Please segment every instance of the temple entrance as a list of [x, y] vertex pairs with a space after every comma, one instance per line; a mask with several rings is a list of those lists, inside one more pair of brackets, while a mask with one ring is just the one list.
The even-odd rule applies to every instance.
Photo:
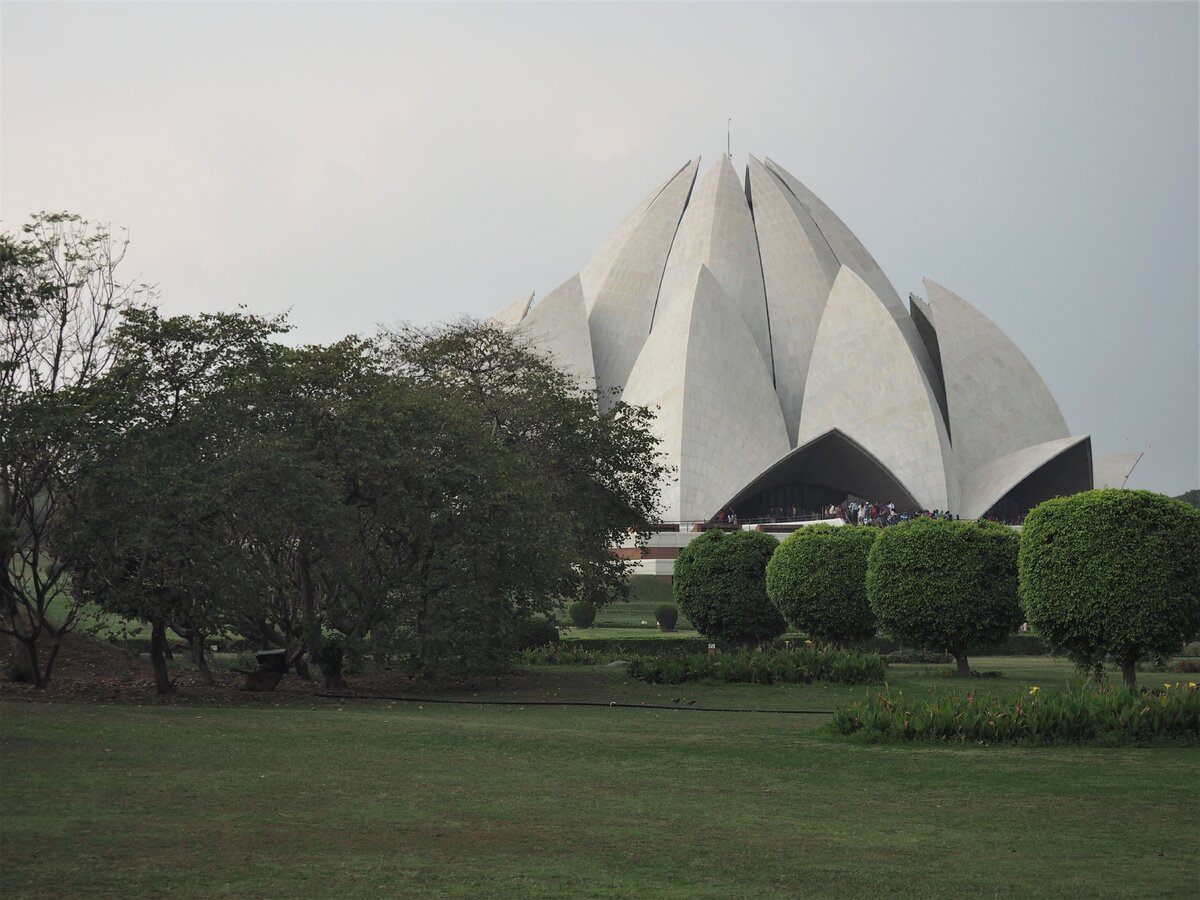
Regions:
[[872, 455], [836, 428], [798, 448], [739, 492], [724, 508], [735, 508], [740, 520], [766, 518], [782, 509], [786, 519], [794, 506], [799, 514], [814, 514], [831, 504], [839, 504], [850, 495], [871, 502], [894, 503], [898, 512], [914, 512], [921, 508], [918, 503], [889, 470]]

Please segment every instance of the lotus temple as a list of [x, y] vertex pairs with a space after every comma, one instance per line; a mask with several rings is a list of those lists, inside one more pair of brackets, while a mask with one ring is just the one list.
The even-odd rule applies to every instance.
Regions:
[[700, 177], [699, 160], [690, 161], [644, 198], [581, 270], [535, 303], [531, 292], [493, 317], [554, 358], [607, 404], [618, 400], [657, 408], [656, 430], [675, 477], [664, 485], [664, 522], [704, 522], [732, 506], [741, 520], [764, 518], [776, 509], [812, 512], [854, 498], [895, 504], [897, 510], [941, 510], [966, 518], [1016, 518], [1046, 498], [1102, 486], [1123, 486], [1140, 453], [1093, 458], [1089, 435], [1072, 433], [1048, 387], [1022, 352], [985, 315], [952, 291], [927, 278], [924, 299], [911, 294], [907, 306], [866, 248], [834, 212], [779, 164], [751, 157], [743, 181], [724, 157]]

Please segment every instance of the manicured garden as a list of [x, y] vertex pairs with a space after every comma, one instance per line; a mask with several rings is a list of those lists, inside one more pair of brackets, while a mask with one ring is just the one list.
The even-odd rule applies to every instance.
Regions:
[[[286, 692], [218, 706], [198, 698], [147, 705], [3, 701], [0, 894], [7, 896], [126, 896], [137, 894], [337, 897], [362, 895], [549, 896], [974, 895], [1187, 896], [1200, 878], [1200, 842], [1191, 826], [1200, 755], [1194, 746], [1052, 748], [848, 743], [832, 735], [829, 716], [702, 712], [707, 707], [828, 710], [869, 693], [861, 684], [644, 684], [617, 670], [594, 666], [526, 666], [499, 684], [438, 693], [466, 704], [329, 699]], [[1003, 677], [974, 680], [977, 691], [1059, 691], [1077, 677], [1073, 665], [1053, 658], [980, 657], [976, 664]], [[952, 665], [890, 665], [888, 681], [909, 696], [930, 696], [957, 684]], [[546, 699], [656, 705], [671, 709], [540, 706]], [[1144, 672], [1138, 682], [1160, 688], [1161, 673]], [[476, 705], [501, 698], [526, 705]]]

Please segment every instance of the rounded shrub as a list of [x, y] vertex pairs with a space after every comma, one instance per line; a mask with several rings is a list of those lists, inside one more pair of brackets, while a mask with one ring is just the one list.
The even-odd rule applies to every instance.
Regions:
[[671, 604], [662, 604], [655, 609], [655, 619], [660, 629], [664, 632], [673, 632], [676, 626], [678, 619], [678, 612], [677, 607]]
[[867, 597], [880, 626], [905, 646], [929, 650], [944, 650], [954, 656], [960, 674], [970, 674], [967, 648], [1000, 641], [1019, 625], [1022, 619], [1017, 590], [1017, 556], [1020, 538], [1013, 529], [996, 523], [918, 519], [880, 530], [868, 556]]
[[516, 626], [515, 642], [517, 650], [524, 650], [558, 644], [561, 640], [558, 627], [554, 622], [544, 618], [534, 618], [520, 621]]
[[868, 554], [880, 530], [866, 527], [817, 524], [800, 528], [779, 545], [767, 566], [766, 585], [768, 596], [792, 628], [806, 633], [816, 639], [840, 645], [873, 637], [877, 622], [867, 599], [866, 578]]
[[575, 601], [568, 608], [568, 613], [573, 625], [578, 628], [589, 628], [594, 623], [596, 616], [596, 607], [590, 601]]
[[1200, 633], [1200, 510], [1163, 495], [1141, 490], [1105, 489], [1048, 500], [1028, 513], [1020, 539], [1020, 594], [1028, 620], [1051, 645], [1093, 672], [1101, 672], [1106, 656], [1121, 667], [1126, 684], [1134, 687], [1136, 661], [1149, 654], [1171, 654]]
[[727, 532], [715, 529], [705, 532], [684, 547], [676, 561], [672, 589], [676, 603], [700, 633], [716, 640], [746, 645], [773, 639], [785, 631], [787, 624], [766, 595], [765, 568], [779, 542], [764, 532], [750, 531]]

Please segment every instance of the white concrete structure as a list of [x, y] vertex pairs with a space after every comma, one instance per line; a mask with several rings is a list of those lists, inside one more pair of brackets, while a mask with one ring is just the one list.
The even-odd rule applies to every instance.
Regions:
[[1113, 454], [1094, 459], [1093, 473], [1094, 487], [1099, 488], [1123, 488], [1133, 469], [1142, 456], [1141, 451], [1131, 453]]
[[665, 520], [700, 521], [734, 505], [743, 521], [780, 509], [808, 513], [850, 497], [895, 503], [899, 510], [940, 509], [966, 517], [1017, 517], [1044, 498], [1102, 485], [1122, 486], [1139, 455], [1125, 454], [1092, 461], [1089, 436], [1071, 434], [1052, 395], [1029, 361], [992, 321], [948, 289], [926, 279], [927, 302], [913, 295], [907, 308], [873, 257], [829, 207], [777, 163], [750, 158], [743, 186], [725, 156], [700, 179], [698, 160], [691, 160], [642, 201], [585, 267], [535, 305], [530, 294], [509, 304], [494, 320], [518, 330], [608, 403], [614, 398], [657, 408], [656, 430], [677, 477], [664, 486]]

